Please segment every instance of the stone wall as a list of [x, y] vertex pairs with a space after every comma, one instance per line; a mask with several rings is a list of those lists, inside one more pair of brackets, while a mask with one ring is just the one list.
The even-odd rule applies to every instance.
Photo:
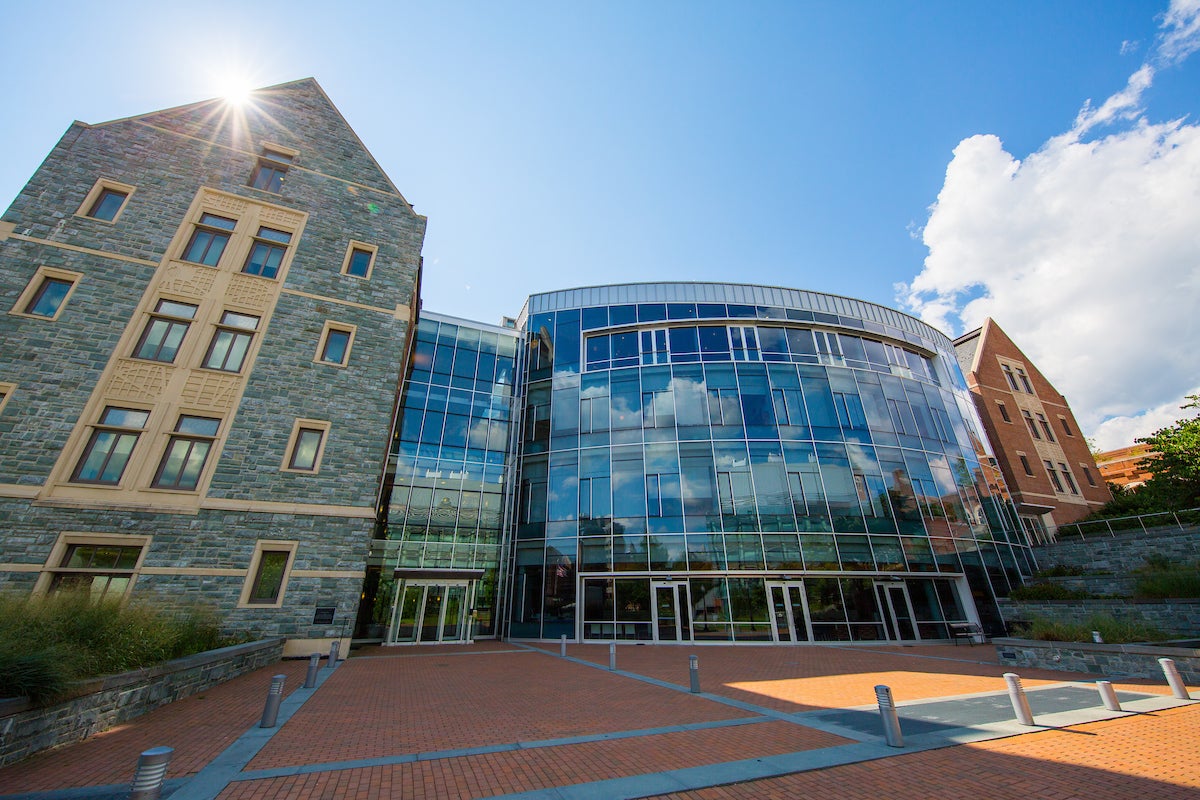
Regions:
[[1120, 575], [1146, 566], [1145, 556], [1158, 553], [1174, 562], [1184, 563], [1200, 561], [1200, 525], [1181, 529], [1177, 527], [1120, 533], [1115, 536], [1094, 535], [1084, 539], [1070, 539], [1034, 549], [1034, 554], [1040, 568], [1047, 569], [1057, 565], [1081, 567], [1089, 571], [1105, 571]]
[[280, 660], [284, 641], [281, 637], [237, 645], [182, 658], [154, 667], [104, 677], [79, 684], [80, 695], [54, 705], [37, 707], [22, 699], [0, 700], [0, 767], [49, 748], [80, 740], [145, 713], [157, 707], [205, 690], [215, 685]]
[[1152, 625], [1177, 638], [1200, 637], [1200, 599], [1145, 600], [1119, 599], [1096, 599], [1081, 601], [1050, 601], [1028, 602], [1000, 601], [1001, 613], [1010, 625], [1014, 620], [1027, 621], [1035, 617], [1079, 623], [1096, 614], [1105, 614], [1120, 620], [1140, 621]]
[[1015, 668], [1024, 667], [1087, 673], [1108, 677], [1136, 677], [1167, 682], [1158, 658], [1172, 658], [1186, 684], [1200, 684], [1200, 649], [1153, 647], [1129, 644], [1125, 645], [1038, 641], [1023, 639], [1000, 638], [993, 640], [1002, 665]]

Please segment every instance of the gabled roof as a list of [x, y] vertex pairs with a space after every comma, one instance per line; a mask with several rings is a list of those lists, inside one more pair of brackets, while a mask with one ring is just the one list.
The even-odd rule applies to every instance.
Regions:
[[[329, 156], [320, 163], [322, 173], [400, 197], [412, 212], [412, 208], [315, 79], [309, 77], [254, 90], [241, 108], [233, 107], [224, 98], [215, 98], [87, 126], [101, 128], [134, 123], [164, 128], [240, 150], [257, 151], [262, 140], [307, 151], [310, 159], [319, 152], [325, 140], [348, 137], [358, 145], [361, 157], [350, 169], [352, 157], [344, 153]], [[339, 166], [346, 174], [338, 175]]]

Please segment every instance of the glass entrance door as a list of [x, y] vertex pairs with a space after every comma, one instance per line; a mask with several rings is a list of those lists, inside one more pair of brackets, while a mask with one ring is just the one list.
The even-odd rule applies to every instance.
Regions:
[[475, 581], [444, 582], [420, 581], [407, 581], [397, 595], [389, 644], [409, 644], [470, 641], [470, 606]]
[[906, 585], [901, 582], [880, 582], [875, 584], [876, 594], [888, 639], [896, 641], [912, 641], [920, 638], [915, 625], [915, 619]]
[[655, 641], [672, 642], [692, 640], [689, 610], [690, 606], [687, 581], [660, 582], [652, 583], [654, 595], [654, 633]]
[[776, 642], [803, 642], [812, 641], [807, 610], [807, 604], [803, 583], [798, 581], [787, 582], [767, 582], [770, 607], [774, 625], [773, 635]]

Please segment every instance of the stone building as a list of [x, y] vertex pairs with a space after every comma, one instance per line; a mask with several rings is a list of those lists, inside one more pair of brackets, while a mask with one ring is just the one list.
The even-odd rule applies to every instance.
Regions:
[[359, 603], [397, 390], [416, 313], [425, 223], [393, 185], [315, 81], [308, 78], [255, 92], [244, 106], [213, 100], [100, 124], [74, 122], [0, 220], [0, 580], [0, 587], [44, 591], [83, 586], [95, 595], [205, 602], [220, 608], [226, 627], [288, 637], [292, 652], [307, 652], [315, 641], [347, 636]]
[[995, 322], [988, 318], [982, 327], [959, 338], [953, 343], [996, 458], [1023, 525], [1035, 542], [1053, 538], [1056, 526], [1071, 523], [1095, 511], [1112, 498], [1066, 400]]

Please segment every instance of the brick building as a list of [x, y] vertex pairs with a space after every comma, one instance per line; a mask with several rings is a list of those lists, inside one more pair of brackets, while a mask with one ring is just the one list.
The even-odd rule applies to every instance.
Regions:
[[1096, 461], [1100, 473], [1105, 482], [1129, 488], [1139, 487], [1152, 477], [1153, 473], [1146, 467], [1146, 459], [1155, 453], [1145, 444], [1135, 444], [1130, 446], [1107, 451], [1097, 454]]
[[1024, 527], [1036, 541], [1052, 536], [1056, 527], [1082, 518], [1112, 499], [1065, 398], [1055, 388], [995, 322], [988, 318], [981, 328], [963, 335], [953, 343], [999, 466]]
[[395, 397], [415, 316], [425, 222], [392, 184], [315, 81], [306, 79], [258, 91], [242, 106], [214, 100], [100, 124], [74, 122], [0, 220], [0, 547], [0, 587], [44, 590], [80, 585], [94, 594], [206, 601], [221, 609], [227, 627], [289, 637], [294, 652], [348, 633], [359, 601]]

